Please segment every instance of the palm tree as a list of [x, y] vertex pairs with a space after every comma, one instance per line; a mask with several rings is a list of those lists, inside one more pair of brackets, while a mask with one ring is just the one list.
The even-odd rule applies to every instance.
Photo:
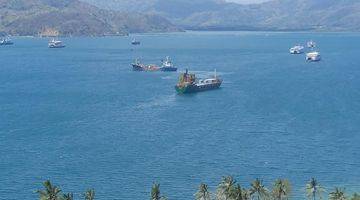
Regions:
[[279, 180], [276, 180], [273, 186], [272, 193], [274, 199], [277, 200], [283, 200], [283, 198], [289, 199], [287, 198], [290, 196], [291, 190], [290, 182], [287, 180], [277, 179]]
[[232, 176], [226, 176], [228, 177], [223, 177], [223, 178], [220, 184], [218, 185], [216, 197], [217, 200], [228, 200], [232, 197], [235, 185], [236, 182]]
[[243, 189], [242, 192], [242, 199], [245, 200], [251, 200], [251, 198], [250, 191], [245, 189]]
[[61, 189], [56, 186], [53, 186], [49, 180], [48, 180], [44, 182], [43, 185], [45, 189], [46, 190], [38, 190], [37, 192], [39, 195], [39, 199], [42, 200], [58, 200], [60, 199], [59, 196], [61, 192]]
[[85, 200], [94, 200], [95, 198], [95, 190], [93, 189], [89, 189], [85, 192], [84, 196]]
[[245, 191], [241, 188], [240, 184], [237, 184], [234, 189], [233, 192], [232, 197], [233, 195], [233, 200], [243, 200], [243, 195], [244, 197], [243, 191]]
[[360, 195], [356, 193], [355, 192], [351, 199], [352, 200], [360, 200]]
[[254, 198], [254, 194], [257, 198], [257, 200], [263, 199], [262, 200], [267, 198], [268, 196], [268, 191], [263, 184], [262, 180], [261, 180], [257, 178], [257, 179], [252, 182], [251, 185], [250, 191], [250, 195]]
[[329, 200], [345, 200], [347, 199], [345, 193], [345, 189], [339, 188], [336, 187], [334, 191], [329, 193]]
[[149, 200], [166, 200], [167, 198], [165, 196], [161, 196], [160, 189], [160, 184], [158, 184], [154, 183], [151, 190], [151, 199]]
[[73, 200], [73, 194], [71, 193], [66, 193], [68, 194], [64, 194], [62, 198], [62, 200]]
[[195, 200], [211, 200], [211, 196], [207, 185], [202, 183], [203, 184], [200, 184], [199, 188], [196, 194], [195, 195]]
[[315, 178], [312, 178], [306, 186], [307, 197], [310, 199], [312, 198], [312, 200], [316, 200], [316, 196], [319, 196], [320, 199], [322, 199], [322, 192], [324, 191], [323, 187], [319, 184]]

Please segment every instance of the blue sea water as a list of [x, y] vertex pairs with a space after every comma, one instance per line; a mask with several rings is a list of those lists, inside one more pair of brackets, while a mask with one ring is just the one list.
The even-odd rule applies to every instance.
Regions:
[[[213, 191], [223, 175], [232, 175], [246, 188], [254, 178], [261, 178], [270, 189], [275, 178], [289, 178], [293, 187], [293, 197], [303, 200], [305, 184], [313, 176], [329, 191], [335, 186], [346, 187], [348, 191], [360, 191], [360, 33], [278, 33], [256, 32], [188, 32], [172, 34], [148, 34], [135, 36], [142, 42], [141, 46], [131, 47], [129, 37], [79, 38], [64, 38], [67, 49], [47, 49], [47, 39], [31, 38], [14, 38], [15, 46], [0, 47], [0, 199], [29, 200], [37, 198], [36, 190], [42, 188], [41, 183], [48, 178], [66, 192], [74, 192], [77, 199], [88, 188], [95, 188], [98, 199], [147, 199], [153, 182], [160, 182], [162, 193], [172, 199], [192, 199], [199, 184], [205, 181]], [[179, 73], [155, 73], [133, 72], [129, 65], [135, 57], [141, 57], [143, 62], [159, 64], [164, 56], [171, 56], [175, 64], [182, 70], [186, 68], [206, 78], [215, 68], [224, 80], [222, 89], [185, 96], [176, 94], [174, 89]], [[298, 43], [304, 43], [311, 39], [317, 42], [324, 59], [318, 63], [306, 63], [304, 55], [290, 55], [287, 49]]]

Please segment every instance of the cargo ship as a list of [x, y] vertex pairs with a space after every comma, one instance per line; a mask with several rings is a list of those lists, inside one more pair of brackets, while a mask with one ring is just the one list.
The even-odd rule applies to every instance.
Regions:
[[134, 71], [159, 71], [160, 69], [161, 68], [155, 65], [146, 65], [141, 63], [139, 59], [136, 59], [134, 63], [132, 63], [133, 72]]
[[162, 66], [160, 67], [156, 65], [153, 64], [149, 65], [142, 64], [139, 59], [136, 59], [134, 63], [132, 63], [133, 72], [134, 71], [160, 71], [169, 72], [173, 72], [177, 71], [177, 69], [172, 63], [169, 57], [166, 57], [166, 59], [162, 61]]
[[197, 81], [195, 74], [189, 74], [187, 69], [186, 72], [180, 75], [178, 84], [175, 87], [176, 91], [180, 94], [194, 93], [199, 92], [216, 89], [220, 88], [222, 81], [221, 79], [217, 77], [216, 70], [213, 78], [202, 79], [198, 79]]

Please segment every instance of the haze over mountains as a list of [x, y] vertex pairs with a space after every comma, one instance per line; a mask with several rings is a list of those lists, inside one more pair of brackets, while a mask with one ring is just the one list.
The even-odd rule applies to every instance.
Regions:
[[83, 0], [103, 8], [124, 11], [129, 11], [135, 13], [155, 13], [168, 19], [175, 24], [186, 29], [209, 30], [308, 30], [331, 31], [356, 31], [360, 30], [360, 1], [356, 0], [273, 0], [260, 4], [244, 5], [228, 2], [224, 0], [139, 0], [135, 1], [131, 0]]
[[262, 30], [285, 31], [303, 30], [324, 31], [360, 31], [360, 1], [356, 0], [273, 0], [258, 4], [244, 5], [223, 0], [96, 0], [0, 0], [0, 33], [4, 34], [19, 35], [118, 35], [137, 32], [160, 32], [179, 31], [184, 29], [197, 30]]

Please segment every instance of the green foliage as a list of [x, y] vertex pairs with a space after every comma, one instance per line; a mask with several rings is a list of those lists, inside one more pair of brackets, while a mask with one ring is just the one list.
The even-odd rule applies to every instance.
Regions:
[[269, 196], [269, 194], [267, 188], [263, 185], [263, 181], [257, 178], [256, 180], [255, 180], [251, 183], [250, 194], [253, 197], [257, 198], [259, 200], [264, 200], [268, 198]]
[[84, 197], [84, 199], [87, 200], [94, 200], [95, 198], [95, 190], [93, 189], [89, 189], [85, 192]]
[[39, 195], [39, 199], [42, 200], [60, 200], [60, 197], [61, 189], [56, 186], [52, 185], [50, 181], [48, 180], [43, 183], [44, 189], [45, 190], [38, 190], [37, 192]]
[[73, 197], [73, 193], [66, 193], [68, 194], [64, 194], [62, 198], [62, 200], [73, 200], [74, 198]]
[[347, 199], [345, 193], [345, 189], [336, 187], [334, 190], [335, 191], [330, 192], [329, 195], [329, 200], [345, 200]]
[[221, 182], [218, 186], [216, 195], [216, 199], [219, 200], [228, 200], [232, 198], [235, 187], [236, 182], [232, 176], [223, 177], [223, 178]]
[[317, 197], [319, 197], [319, 199], [322, 199], [322, 194], [324, 191], [324, 189], [318, 182], [315, 178], [312, 178], [306, 185], [306, 192], [308, 199], [311, 199], [316, 200]]
[[200, 184], [199, 188], [195, 195], [195, 200], [211, 200], [211, 195], [208, 189], [208, 186], [207, 185], [202, 183], [203, 184]]
[[160, 184], [154, 183], [151, 190], [151, 199], [149, 200], [165, 200], [168, 199], [164, 196], [161, 196], [160, 188]]
[[272, 195], [273, 199], [278, 200], [288, 199], [291, 193], [291, 186], [289, 181], [288, 180], [278, 179], [274, 182], [272, 192]]
[[355, 192], [351, 198], [351, 200], [360, 200], [360, 195], [356, 193]]

